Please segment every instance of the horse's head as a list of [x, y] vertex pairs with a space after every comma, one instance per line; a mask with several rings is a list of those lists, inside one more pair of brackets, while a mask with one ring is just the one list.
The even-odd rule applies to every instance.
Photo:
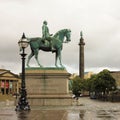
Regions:
[[66, 39], [65, 43], [66, 42], [70, 42], [71, 40], [71, 30], [69, 29], [64, 29], [67, 31], [65, 33]]
[[[69, 29], [63, 29], [59, 31], [52, 37], [54, 37], [58, 39], [65, 43], [69, 42], [70, 40], [71, 42], [71, 30]], [[63, 41], [65, 36], [67, 38], [65, 39], [67, 40]]]

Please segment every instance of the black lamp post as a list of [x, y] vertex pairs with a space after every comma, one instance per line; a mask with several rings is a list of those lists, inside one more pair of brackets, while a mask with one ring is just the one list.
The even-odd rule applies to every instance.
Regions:
[[23, 33], [22, 37], [18, 43], [20, 47], [20, 50], [22, 50], [22, 53], [20, 54], [22, 57], [22, 77], [21, 84], [20, 97], [17, 105], [15, 110], [17, 111], [21, 111], [22, 110], [26, 111], [30, 110], [30, 108], [27, 98], [27, 94], [25, 80], [25, 56], [28, 54], [25, 54], [25, 48], [28, 47], [29, 42], [27, 40], [24, 33]]

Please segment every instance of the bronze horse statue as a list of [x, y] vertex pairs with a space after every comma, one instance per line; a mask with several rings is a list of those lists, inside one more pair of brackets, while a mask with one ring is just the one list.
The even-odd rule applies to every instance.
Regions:
[[[42, 38], [38, 37], [34, 38], [27, 38], [27, 41], [28, 39], [30, 45], [31, 51], [30, 55], [28, 56], [27, 65], [29, 67], [30, 67], [29, 65], [30, 59], [34, 56], [39, 66], [42, 67], [42, 66], [39, 61], [38, 58], [39, 49], [40, 50], [44, 50], [42, 51], [50, 52], [50, 51], [55, 53], [56, 54], [55, 65], [57, 68], [58, 66], [58, 64], [57, 63], [59, 58], [60, 65], [61, 67], [65, 67], [62, 65], [61, 58], [61, 54], [63, 43], [66, 43], [72, 40], [70, 39], [71, 35], [71, 30], [69, 29], [63, 29], [59, 31], [52, 37], [51, 36], [52, 44], [55, 49], [54, 51], [51, 50], [50, 43], [48, 40], [43, 41]], [[64, 38], [66, 37], [66, 39], [64, 42]]]

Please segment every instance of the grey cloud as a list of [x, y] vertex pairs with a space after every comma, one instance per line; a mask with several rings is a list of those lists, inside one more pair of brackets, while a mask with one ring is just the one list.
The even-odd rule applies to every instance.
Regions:
[[[0, 66], [4, 65], [6, 68], [11, 69], [15, 71], [20, 71], [21, 62], [21, 58], [19, 55], [19, 50], [17, 42], [21, 37], [24, 31], [27, 37], [38, 37], [42, 35], [41, 28], [43, 20], [47, 20], [50, 31], [53, 34], [59, 30], [65, 28], [70, 28], [72, 32], [72, 37], [71, 35], [72, 41], [68, 44], [64, 44], [62, 55], [62, 59], [63, 63], [70, 69], [72, 68], [76, 71], [78, 71], [79, 59], [79, 47], [78, 45], [80, 37], [80, 32], [82, 29], [84, 39], [86, 44], [85, 47], [85, 66], [86, 70], [93, 70], [106, 67], [119, 69], [120, 67], [119, 63], [120, 59], [119, 55], [120, 47], [119, 48], [120, 41], [120, 37], [119, 33], [120, 29], [119, 18], [120, 18], [119, 13], [119, 1], [117, 0], [113, 2], [113, 0], [100, 0], [102, 1], [90, 0], [92, 1], [86, 0], [82, 1], [78, 0], [74, 1], [75, 0], [63, 0], [59, 1], [53, 0], [54, 1], [43, 0], [45, 1], [39, 0], [14, 0], [8, 1], [10, 0], [3, 0], [0, 5], [0, 10], [1, 14], [0, 15], [1, 19], [0, 24], [1, 28], [0, 33]], [[39, 50], [39, 59], [41, 63], [45, 66], [53, 66], [55, 59], [55, 55], [51, 53], [46, 53]], [[37, 66], [36, 61], [35, 63], [34, 57], [31, 61], [31, 65]], [[29, 47], [25, 50], [29, 55], [30, 49]], [[49, 56], [49, 60], [47, 60], [48, 58]]]

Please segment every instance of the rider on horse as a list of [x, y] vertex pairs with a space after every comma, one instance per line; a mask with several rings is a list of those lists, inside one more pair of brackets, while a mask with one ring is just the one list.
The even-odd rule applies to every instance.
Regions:
[[47, 26], [47, 21], [45, 21], [43, 22], [42, 31], [42, 40], [45, 42], [46, 39], [50, 44], [51, 50], [54, 51], [55, 49], [53, 46], [52, 40], [51, 36], [53, 35], [49, 33], [49, 28]]

